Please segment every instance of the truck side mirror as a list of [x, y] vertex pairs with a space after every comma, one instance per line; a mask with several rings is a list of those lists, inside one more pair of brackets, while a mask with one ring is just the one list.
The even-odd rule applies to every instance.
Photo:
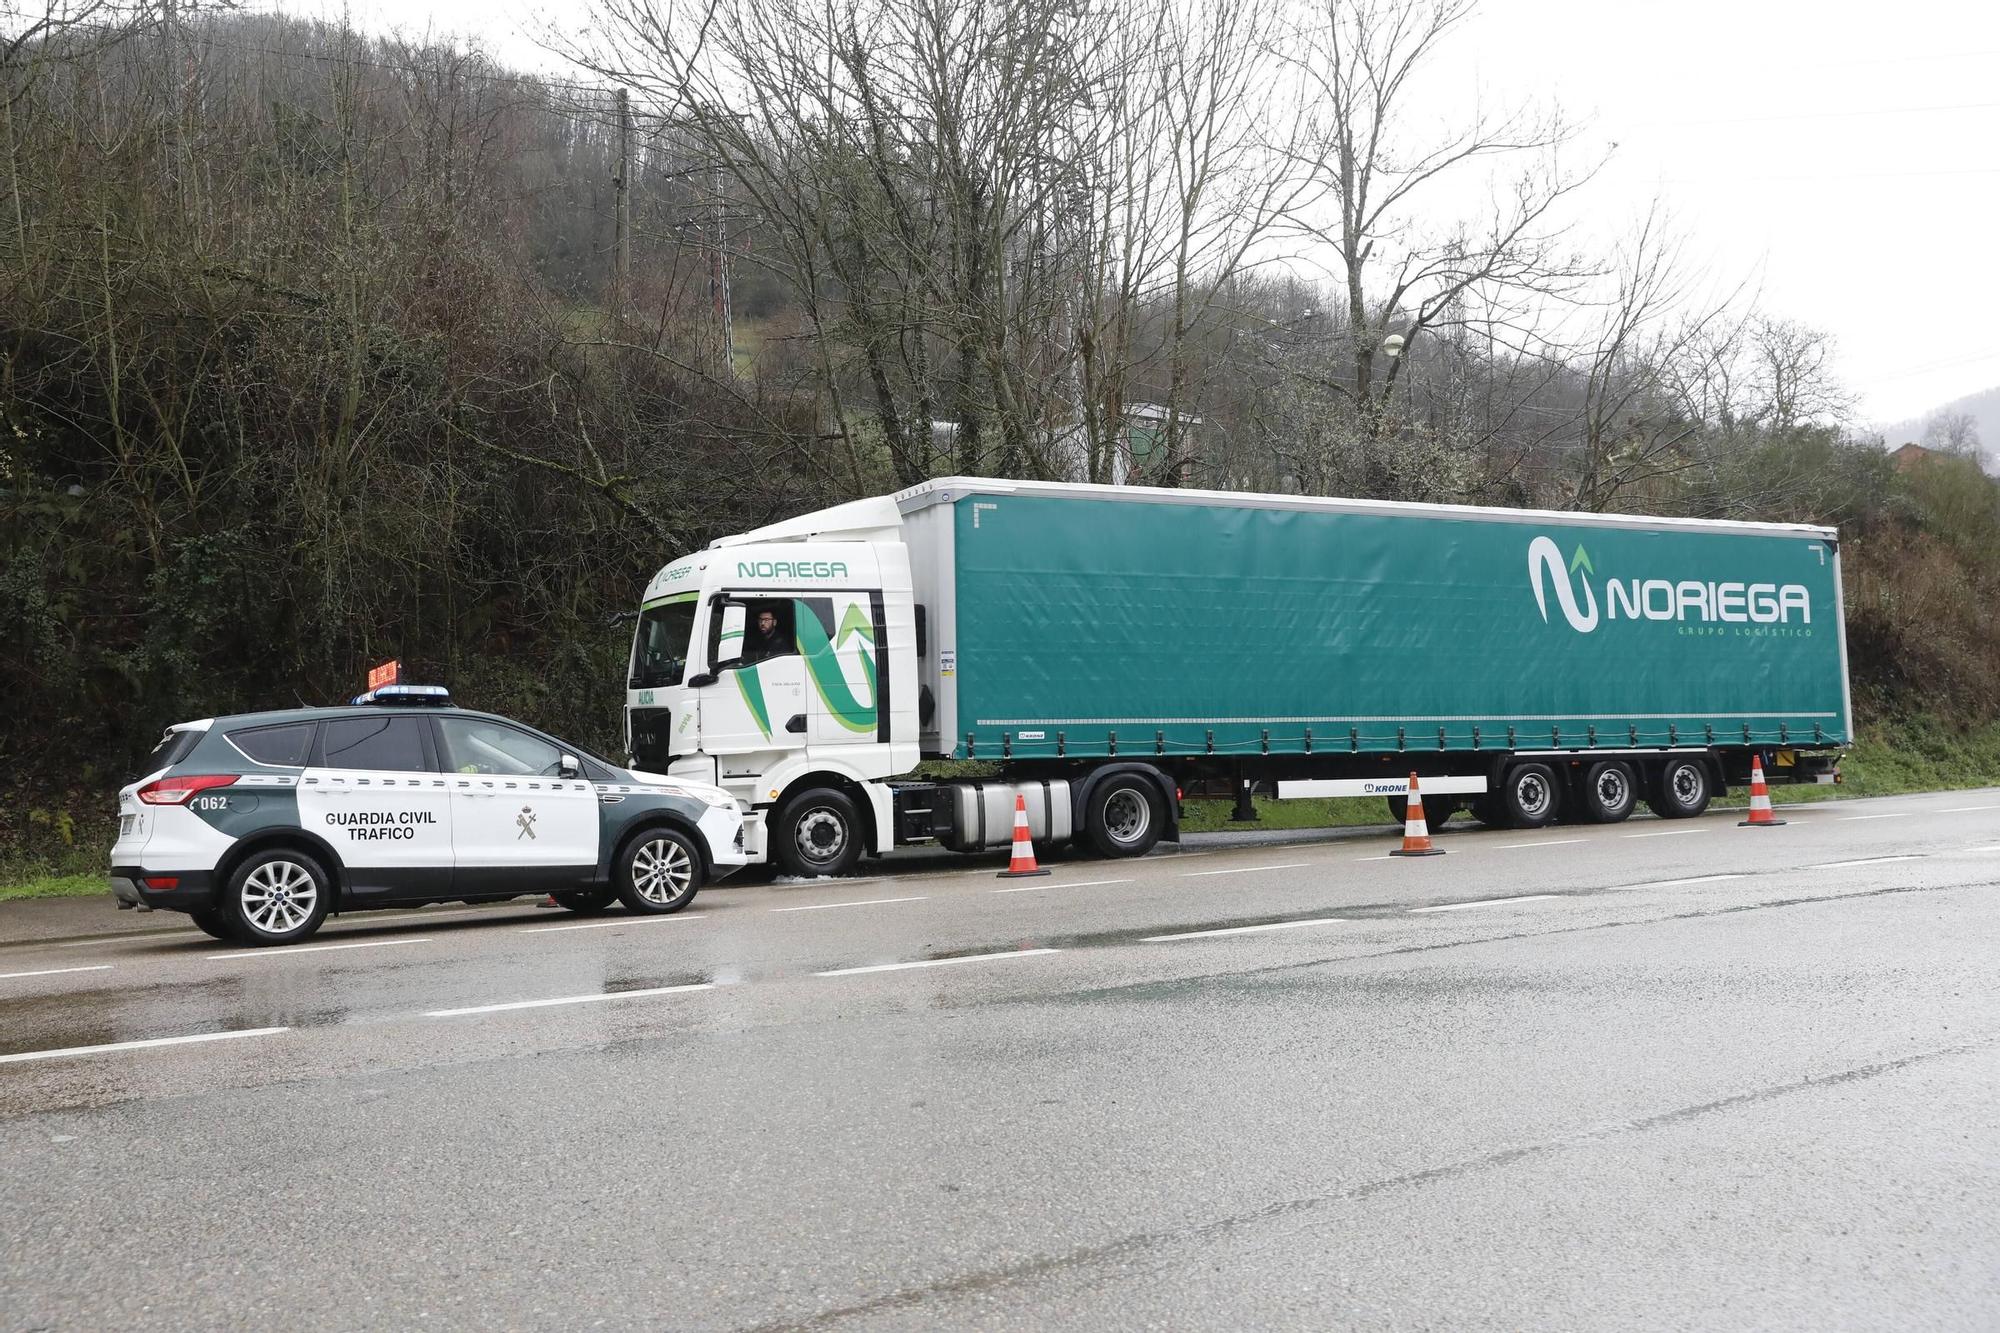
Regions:
[[717, 674], [713, 672], [706, 672], [689, 677], [685, 683], [688, 688], [699, 688], [715, 684], [718, 678]]

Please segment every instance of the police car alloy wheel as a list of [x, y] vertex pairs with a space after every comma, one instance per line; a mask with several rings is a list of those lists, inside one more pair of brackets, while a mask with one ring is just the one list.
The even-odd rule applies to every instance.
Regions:
[[235, 923], [237, 939], [252, 945], [288, 944], [304, 940], [316, 932], [329, 911], [331, 894], [328, 876], [315, 859], [289, 848], [255, 853], [236, 868], [229, 878], [225, 908]]
[[686, 837], [673, 829], [650, 828], [634, 836], [622, 850], [618, 870], [618, 897], [633, 913], [664, 914], [678, 911], [692, 901], [700, 886], [702, 872], [700, 856]]

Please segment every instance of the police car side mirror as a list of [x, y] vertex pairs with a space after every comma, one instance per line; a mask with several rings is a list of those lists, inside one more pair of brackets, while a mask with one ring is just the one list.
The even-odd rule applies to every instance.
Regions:
[[712, 672], [698, 674], [687, 679], [685, 683], [689, 688], [699, 688], [715, 684], [718, 678], [716, 674]]
[[577, 779], [581, 773], [580, 761], [574, 755], [567, 753], [562, 753], [559, 758], [558, 772], [561, 779]]

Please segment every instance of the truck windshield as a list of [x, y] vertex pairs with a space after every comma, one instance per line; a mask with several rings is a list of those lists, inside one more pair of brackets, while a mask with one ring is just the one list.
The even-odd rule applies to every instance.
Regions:
[[629, 688], [646, 689], [678, 685], [683, 681], [697, 607], [697, 594], [692, 594], [643, 610], [638, 624], [630, 671]]

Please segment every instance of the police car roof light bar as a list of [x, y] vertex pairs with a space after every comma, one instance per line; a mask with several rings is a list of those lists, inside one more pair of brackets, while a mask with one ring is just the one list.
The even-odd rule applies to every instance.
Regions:
[[452, 701], [447, 687], [432, 685], [399, 685], [383, 686], [366, 692], [353, 698], [352, 705], [450, 705]]

